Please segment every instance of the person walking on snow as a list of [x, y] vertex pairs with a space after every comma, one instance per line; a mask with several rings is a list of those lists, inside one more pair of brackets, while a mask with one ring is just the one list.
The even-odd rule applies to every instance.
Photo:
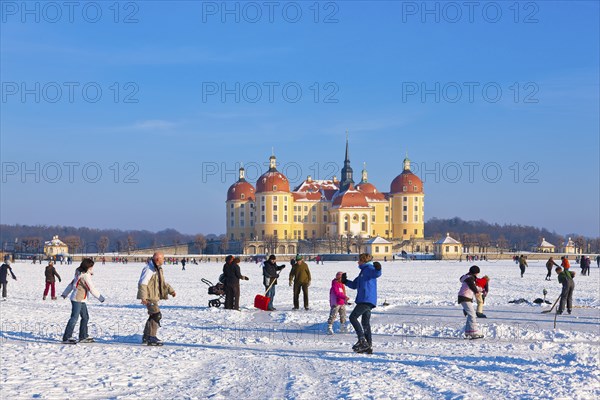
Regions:
[[545, 280], [551, 281], [551, 274], [553, 266], [554, 266], [558, 267], [559, 265], [555, 263], [553, 257], [550, 257], [546, 263], [547, 273]]
[[476, 314], [477, 318], [488, 318], [483, 312], [483, 308], [486, 297], [489, 291], [489, 282], [490, 278], [487, 275], [483, 277], [476, 279], [476, 285], [480, 291], [476, 295], [477, 307]]
[[229, 255], [226, 258], [226, 262], [223, 268], [223, 275], [225, 295], [225, 309], [239, 310], [240, 284], [240, 279], [246, 280], [250, 279], [246, 276], [241, 275], [239, 264], [241, 262], [240, 258]]
[[291, 269], [289, 276], [289, 286], [293, 286], [293, 298], [294, 310], [299, 310], [299, 301], [300, 289], [303, 293], [303, 303], [305, 309], [309, 311], [309, 296], [308, 291], [311, 281], [311, 275], [309, 267], [304, 261], [302, 256], [298, 254], [295, 259], [296, 262]]
[[51, 296], [52, 301], [57, 299], [55, 292], [55, 284], [56, 276], [61, 283], [61, 277], [57, 272], [52, 262], [51, 261], [45, 269], [45, 283], [46, 281], [45, 289], [43, 295], [43, 300], [46, 300], [47, 295], [50, 288]]
[[[350, 321], [357, 334], [358, 342], [353, 346], [353, 350], [358, 353], [372, 353], [372, 338], [370, 322], [371, 310], [376, 307], [377, 301], [377, 279], [382, 275], [381, 268], [381, 264], [377, 262], [373, 263], [371, 255], [367, 253], [361, 253], [358, 261], [360, 272], [358, 277], [353, 280], [347, 279], [346, 274], [342, 274], [342, 283], [353, 289], [357, 289], [356, 303], [355, 307], [350, 316]], [[357, 322], [359, 317], [361, 317], [361, 323]]]
[[528, 265], [526, 259], [524, 255], [521, 255], [518, 260], [521, 273], [521, 277], [523, 278], [525, 271], [525, 270]]
[[340, 331], [342, 333], [347, 333], [346, 316], [346, 305], [349, 299], [349, 298], [346, 294], [345, 286], [342, 281], [343, 272], [338, 272], [332, 281], [332, 285], [330, 291], [330, 312], [328, 320], [328, 328], [327, 335], [333, 335], [333, 324], [339, 312], [341, 326]]
[[159, 300], [167, 300], [169, 295], [176, 298], [176, 291], [165, 281], [163, 272], [164, 256], [163, 252], [156, 252], [143, 269], [140, 278], [138, 285], [137, 299], [141, 300], [141, 303], [147, 307], [148, 317], [143, 334], [142, 342], [150, 346], [161, 346], [163, 343], [156, 337], [162, 316], [159, 306]]
[[0, 267], [0, 286], [2, 289], [2, 296], [3, 300], [6, 300], [7, 294], [7, 285], [8, 281], [7, 279], [8, 273], [9, 271], [11, 275], [14, 280], [17, 280], [17, 278], [13, 272], [11, 267], [10, 266], [10, 261], [7, 259]]
[[467, 318], [465, 329], [465, 337], [471, 339], [483, 338], [483, 335], [479, 332], [476, 313], [473, 306], [473, 298], [479, 291], [476, 284], [477, 275], [480, 273], [480, 268], [474, 264], [470, 268], [468, 273], [460, 277], [461, 287], [458, 294], [458, 303], [462, 305], [464, 313], [465, 311]]
[[568, 314], [571, 314], [572, 308], [572, 298], [575, 285], [573, 279], [575, 275], [575, 272], [567, 270], [563, 270], [561, 267], [557, 267], [555, 270], [558, 276], [558, 281], [562, 284], [562, 288], [559, 306], [557, 310], [557, 314], [562, 314], [564, 310], [566, 302], [567, 310]]
[[74, 278], [65, 289], [61, 296], [65, 299], [70, 295], [71, 305], [72, 305], [71, 314], [64, 332], [62, 340], [64, 344], [75, 344], [78, 342], [72, 336], [77, 320], [81, 317], [79, 333], [79, 342], [85, 343], [94, 342], [94, 339], [88, 335], [88, 326], [89, 316], [87, 308], [87, 300], [89, 292], [102, 303], [106, 300], [94, 286], [92, 281], [94, 261], [89, 258], [84, 258], [78, 268], [76, 269]]

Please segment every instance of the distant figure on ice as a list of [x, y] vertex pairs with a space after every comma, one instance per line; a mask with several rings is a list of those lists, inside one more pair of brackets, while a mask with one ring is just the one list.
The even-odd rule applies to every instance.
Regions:
[[186, 260], [185, 258], [182, 258], [181, 262], [182, 266], [182, 270], [185, 270], [185, 266], [187, 261]]
[[573, 279], [576, 273], [568, 270], [564, 270], [560, 267], [557, 267], [555, 271], [558, 275], [558, 281], [562, 284], [562, 288], [559, 306], [557, 310], [557, 314], [562, 314], [564, 310], [566, 301], [567, 310], [568, 314], [571, 314], [572, 308], [572, 298], [575, 285]]
[[339, 312], [341, 326], [340, 331], [342, 333], [347, 333], [346, 316], [346, 305], [349, 299], [349, 298], [346, 294], [345, 286], [342, 282], [343, 272], [337, 272], [335, 279], [333, 279], [331, 288], [330, 289], [330, 312], [328, 320], [328, 328], [327, 335], [333, 335], [333, 324]]
[[276, 264], [276, 256], [272, 254], [269, 256], [268, 260], [263, 263], [263, 284], [266, 289], [270, 287], [265, 296], [269, 297], [268, 311], [274, 311], [276, 310], [273, 305], [273, 302], [275, 294], [275, 288], [277, 284], [277, 279], [279, 276], [279, 271], [285, 268], [285, 264], [280, 266]]
[[479, 291], [476, 284], [477, 275], [480, 273], [480, 268], [474, 264], [470, 269], [468, 273], [460, 277], [461, 287], [458, 294], [458, 303], [462, 305], [464, 313], [466, 313], [467, 319], [465, 327], [465, 337], [471, 339], [483, 338], [483, 335], [479, 331], [477, 323], [477, 318], [475, 310], [473, 306], [473, 298]]
[[293, 286], [293, 310], [299, 310], [299, 301], [300, 289], [303, 293], [303, 304], [305, 309], [309, 311], [309, 295], [308, 291], [311, 281], [311, 275], [309, 267], [304, 261], [302, 256], [298, 254], [295, 259], [295, 263], [292, 268], [289, 275], [289, 286]]
[[92, 281], [94, 261], [89, 258], [84, 258], [78, 268], [76, 269], [74, 279], [71, 281], [62, 294], [63, 299], [70, 295], [71, 304], [72, 306], [70, 318], [67, 324], [62, 340], [66, 344], [75, 344], [78, 342], [72, 336], [77, 321], [81, 315], [79, 334], [79, 342], [87, 343], [94, 342], [93, 338], [88, 336], [88, 326], [89, 316], [86, 303], [89, 292], [101, 302], [105, 301], [104, 296], [99, 293], [94, 286]]
[[146, 306], [149, 316], [145, 326], [142, 342], [150, 346], [161, 346], [163, 343], [156, 337], [162, 316], [159, 306], [159, 300], [167, 300], [169, 295], [175, 297], [177, 292], [165, 281], [163, 272], [164, 256], [163, 252], [156, 252], [146, 266], [143, 268], [138, 285], [137, 299], [140, 299], [142, 304]]
[[52, 261], [51, 260], [45, 269], [45, 289], [43, 295], [43, 300], [46, 300], [47, 295], [50, 288], [51, 294], [51, 299], [56, 300], [57, 298], [55, 292], [55, 282], [56, 276], [61, 283], [61, 277], [57, 272]]
[[223, 267], [223, 275], [225, 295], [226, 296], [224, 308], [227, 309], [239, 310], [240, 286], [240, 279], [247, 280], [250, 278], [241, 274], [239, 263], [241, 262], [240, 258], [229, 255], [225, 258], [226, 262]]
[[519, 258], [518, 263], [519, 261], [519, 266], [521, 273], [521, 277], [523, 277], [525, 272], [525, 270], [528, 265], [526, 259], [524, 255], [521, 255]]
[[599, 267], [600, 269], [600, 255], [597, 255], [596, 260], [598, 269]]
[[476, 294], [477, 305], [477, 309], [476, 314], [477, 318], [488, 318], [483, 312], [483, 308], [486, 297], [489, 291], [489, 282], [490, 278], [486, 275], [484, 277], [476, 279], [476, 284], [479, 290]]
[[556, 267], [560, 266], [559, 265], [555, 263], [553, 257], [550, 257], [546, 263], [547, 273], [545, 280], [551, 281], [551, 275], [552, 269], [554, 266]]
[[[351, 348], [358, 353], [372, 353], [372, 338], [370, 321], [371, 315], [371, 310], [376, 307], [377, 301], [377, 279], [382, 275], [381, 268], [381, 264], [377, 262], [372, 263], [372, 256], [366, 252], [359, 255], [358, 261], [360, 272], [358, 277], [353, 280], [347, 279], [346, 274], [342, 274], [342, 283], [353, 289], [357, 289], [356, 303], [355, 307], [350, 316], [350, 321], [357, 334], [358, 342]], [[359, 317], [361, 317], [361, 323], [357, 322]]]
[[561, 257], [561, 267], [565, 270], [569, 270], [570, 268], [570, 263], [568, 259], [568, 256], [564, 255], [566, 256]]
[[0, 285], [2, 288], [2, 296], [3, 300], [6, 300], [7, 294], [7, 285], [8, 281], [7, 280], [8, 273], [9, 271], [11, 275], [14, 280], [17, 280], [17, 278], [13, 272], [11, 267], [10, 266], [10, 262], [7, 258], [4, 263], [0, 266]]
[[583, 260], [582, 267], [582, 275], [586, 275], [589, 276], [590, 272], [590, 270], [591, 260], [589, 256], [582, 256]]

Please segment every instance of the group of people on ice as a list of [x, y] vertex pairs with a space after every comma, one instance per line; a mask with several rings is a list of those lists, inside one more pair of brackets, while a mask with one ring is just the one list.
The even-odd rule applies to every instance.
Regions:
[[[329, 293], [330, 309], [326, 332], [333, 335], [333, 325], [339, 314], [341, 326], [340, 333], [348, 332], [346, 309], [350, 299], [346, 292], [346, 287], [357, 290], [355, 305], [349, 319], [359, 339], [352, 348], [357, 353], [372, 353], [371, 310], [377, 306], [377, 280], [382, 274], [382, 264], [373, 261], [371, 255], [364, 253], [359, 255], [358, 263], [359, 273], [355, 279], [348, 279], [347, 274], [340, 271], [332, 281]], [[163, 268], [166, 259], [161, 252], [156, 252], [143, 268], [138, 284], [137, 298], [146, 306], [148, 315], [141, 341], [150, 346], [162, 346], [162, 342], [157, 336], [162, 315], [158, 302], [176, 296], [176, 292], [165, 280]], [[69, 344], [93, 342], [93, 338], [88, 335], [89, 316], [86, 303], [90, 294], [102, 303], [106, 299], [95, 287], [92, 280], [94, 261], [84, 257], [73, 278], [62, 293], [63, 298], [69, 297], [71, 302], [71, 314], [63, 335], [63, 343]], [[481, 271], [477, 265], [473, 265], [466, 274], [460, 277], [461, 286], [458, 293], [458, 301], [466, 318], [465, 337], [471, 339], [482, 338], [476, 318], [486, 318], [483, 309], [490, 282], [489, 276], [478, 277]], [[240, 273], [240, 258], [229, 255], [225, 259], [222, 278], [225, 290], [225, 309], [239, 310], [240, 281], [249, 279]], [[302, 290], [304, 309], [309, 310], [309, 289], [311, 282], [311, 273], [301, 254], [290, 260], [292, 266], [289, 276], [289, 285], [293, 287], [293, 310], [299, 310], [299, 297]], [[550, 280], [551, 268], [555, 268], [562, 289], [557, 313], [562, 314], [566, 306], [567, 312], [571, 314], [575, 272], [571, 271], [568, 258], [563, 256], [559, 267], [551, 256], [546, 265], [548, 272], [546, 279]], [[269, 302], [267, 310], [274, 311], [275, 286], [285, 265], [278, 265], [276, 256], [272, 255], [262, 264], [264, 285]], [[62, 280], [51, 261], [45, 269], [46, 284], [43, 296], [44, 301], [50, 291], [52, 300], [56, 300], [55, 279]], [[14, 280], [16, 279], [8, 260], [0, 266], [0, 284], [3, 299], [7, 296], [7, 277], [9, 272]], [[518, 259], [522, 277], [528, 262], [521, 255]], [[73, 338], [74, 327], [81, 318], [78, 339]]]

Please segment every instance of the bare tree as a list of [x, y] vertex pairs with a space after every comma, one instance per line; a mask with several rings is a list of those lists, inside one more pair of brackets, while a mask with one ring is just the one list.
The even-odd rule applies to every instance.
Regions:
[[101, 236], [97, 243], [99, 251], [100, 254], [104, 254], [106, 251], [108, 247], [109, 243], [109, 238], [106, 236]]
[[206, 242], [206, 237], [202, 234], [197, 234], [194, 239], [194, 243], [200, 254], [203, 254], [203, 252], [206, 247], [207, 241]]
[[279, 242], [277, 236], [273, 235], [265, 235], [264, 239], [263, 239], [265, 246], [266, 252], [272, 254], [276, 252]]
[[355, 243], [357, 247], [357, 252], [360, 253], [362, 252], [362, 248], [365, 242], [364, 238], [359, 234], [355, 236]]
[[127, 251], [129, 255], [131, 251], [131, 250], [135, 250], [136, 242], [132, 235], [128, 235], [127, 240]]
[[79, 236], [71, 235], [72, 236], [68, 236], [63, 239], [64, 243], [68, 246], [69, 252], [69, 253], [74, 254], [75, 254], [82, 244], [82, 240]]
[[227, 236], [225, 235], [223, 235], [220, 240], [220, 244], [221, 250], [222, 253], [226, 253], [228, 251], [229, 245], [229, 240]]

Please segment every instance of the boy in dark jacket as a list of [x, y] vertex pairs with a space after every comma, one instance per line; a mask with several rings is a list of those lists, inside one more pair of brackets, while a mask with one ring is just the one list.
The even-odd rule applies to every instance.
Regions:
[[[367, 253], [359, 254], [359, 266], [360, 272], [357, 278], [353, 280], [348, 280], [345, 273], [342, 276], [342, 283], [353, 289], [357, 289], [356, 305], [349, 318], [351, 323], [357, 334], [358, 342], [353, 346], [353, 350], [358, 353], [372, 353], [372, 339], [370, 322], [371, 310], [376, 307], [377, 299], [377, 278], [382, 275], [381, 268], [381, 264], [377, 262], [373, 263], [371, 255]], [[358, 322], [358, 317], [361, 317], [361, 323]]]
[[263, 283], [266, 289], [270, 287], [265, 296], [269, 297], [268, 311], [274, 311], [276, 310], [273, 305], [273, 301], [275, 294], [275, 287], [277, 283], [277, 279], [279, 276], [279, 271], [285, 268], [285, 265], [278, 266], [276, 263], [276, 255], [270, 255], [267, 261], [263, 262]]
[[[240, 279], [248, 280], [248, 277], [241, 275], [239, 264], [241, 262], [240, 258], [236, 257], [229, 260], [232, 262], [226, 262], [223, 268], [223, 275], [225, 295], [225, 309], [230, 309], [239, 310], [240, 284], [239, 286]], [[227, 256], [226, 260], [231, 256]]]
[[572, 308], [572, 297], [574, 289], [574, 284], [573, 277], [575, 276], [575, 272], [568, 270], [564, 270], [560, 267], [557, 267], [555, 270], [558, 276], [558, 280], [562, 285], [562, 289], [559, 306], [557, 310], [557, 314], [563, 314], [566, 301], [567, 310], [568, 314], [571, 314]]
[[43, 300], [47, 300], [46, 299], [49, 289], [51, 290], [51, 299], [56, 300], [57, 298], [55, 292], [55, 278], [56, 276], [61, 283], [61, 277], [57, 272], [52, 261], [51, 261], [45, 269], [45, 278], [46, 284], [43, 296]]
[[13, 272], [11, 267], [10, 266], [10, 261], [6, 260], [0, 267], [0, 286], [2, 289], [2, 294], [3, 300], [6, 300], [7, 294], [7, 282], [8, 284], [7, 277], [9, 271], [11, 275], [14, 280], [17, 280], [17, 278]]

